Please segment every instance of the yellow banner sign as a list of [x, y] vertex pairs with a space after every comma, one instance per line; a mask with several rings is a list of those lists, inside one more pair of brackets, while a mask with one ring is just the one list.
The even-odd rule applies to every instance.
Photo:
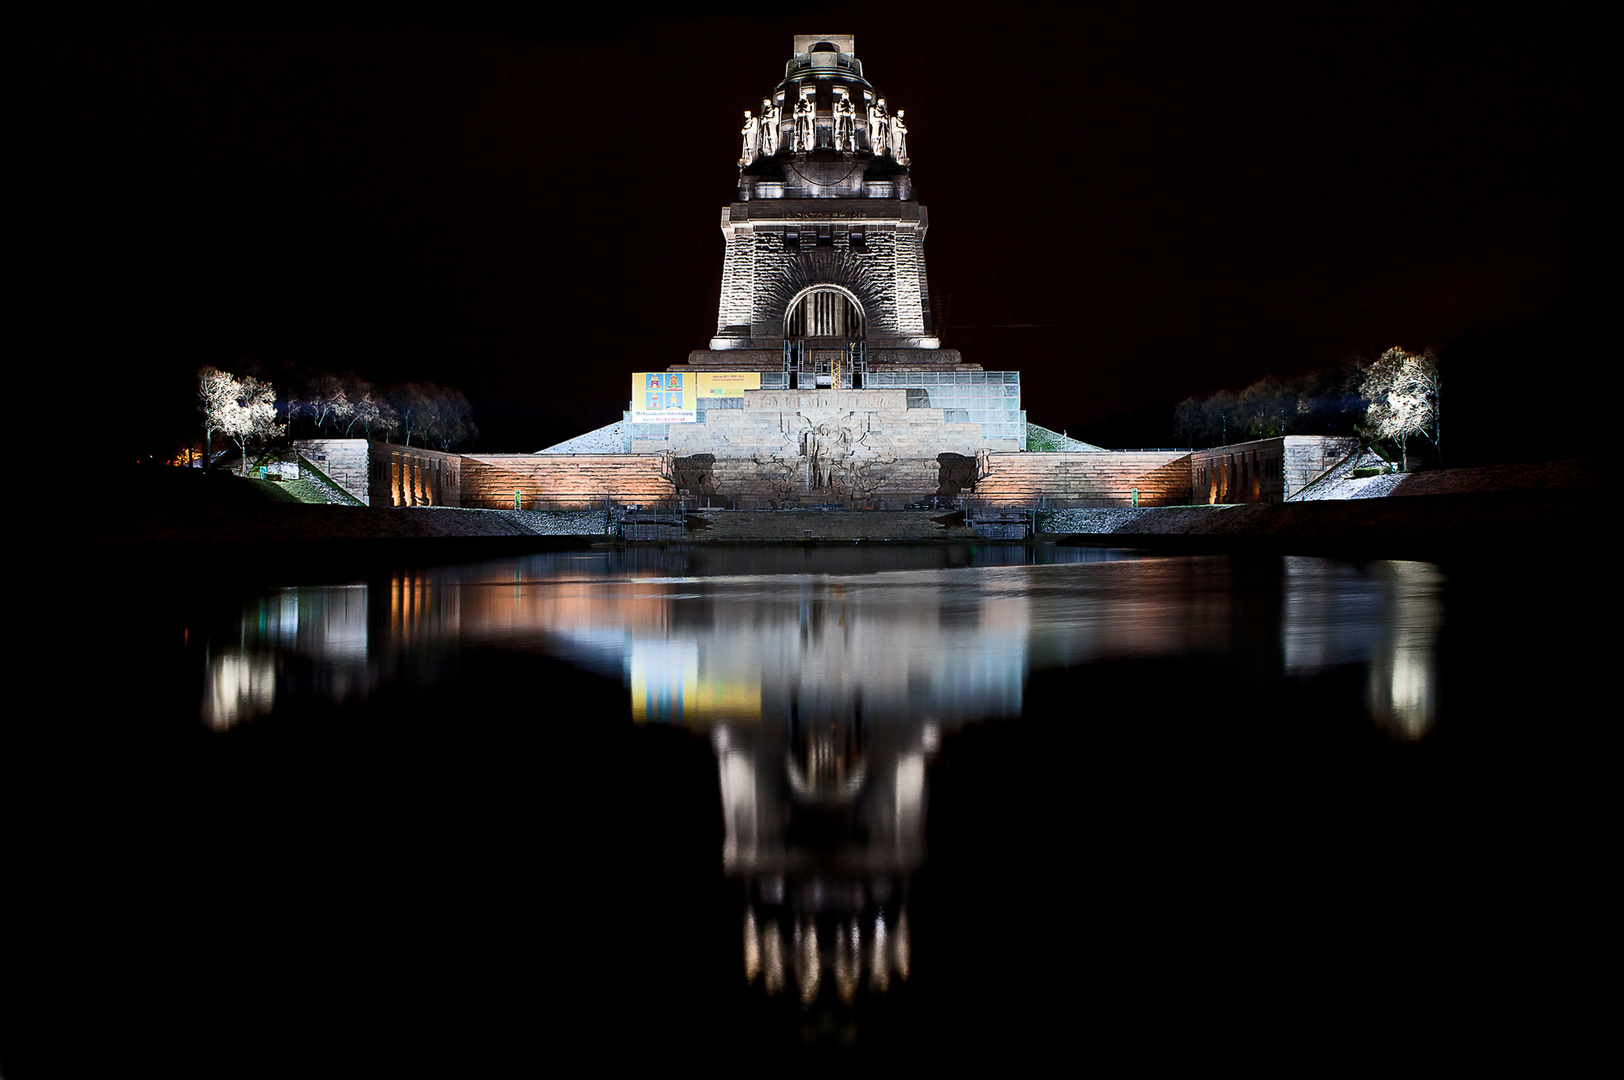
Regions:
[[632, 390], [631, 407], [633, 423], [696, 423], [697, 389], [695, 376], [689, 373], [651, 372], [632, 375]]
[[698, 397], [702, 399], [718, 397], [742, 397], [745, 390], [759, 390], [761, 386], [761, 374], [757, 372], [706, 372], [697, 374], [698, 384]]

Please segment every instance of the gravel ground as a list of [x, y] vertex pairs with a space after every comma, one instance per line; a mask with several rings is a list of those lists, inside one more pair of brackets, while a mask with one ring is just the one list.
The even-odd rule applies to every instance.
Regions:
[[1291, 498], [1289, 502], [1301, 502], [1385, 497], [1407, 478], [1405, 474], [1387, 474], [1355, 478], [1354, 471], [1361, 468], [1383, 467], [1386, 463], [1372, 452], [1365, 450], [1348, 458], [1331, 469], [1327, 473]]
[[624, 421], [617, 421], [541, 450], [540, 454], [577, 454], [626, 453], [630, 446], [630, 434]]
[[1038, 531], [1042, 533], [1065, 534], [1155, 533], [1160, 534], [1183, 534], [1219, 531], [1220, 515], [1237, 507], [1114, 508], [1065, 509], [1039, 513], [1037, 520]]

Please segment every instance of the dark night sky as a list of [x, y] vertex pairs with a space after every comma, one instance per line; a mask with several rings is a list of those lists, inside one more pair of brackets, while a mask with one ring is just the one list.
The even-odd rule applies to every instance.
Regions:
[[196, 366], [239, 359], [355, 370], [377, 381], [420, 378], [461, 386], [473, 399], [488, 449], [526, 450], [619, 417], [631, 373], [679, 362], [713, 334], [723, 250], [717, 215], [733, 194], [739, 120], [780, 78], [794, 32], [853, 32], [870, 81], [909, 117], [914, 179], [932, 222], [926, 246], [933, 294], [950, 302], [944, 342], [987, 367], [1021, 369], [1032, 420], [1075, 431], [1112, 413], [1340, 361], [1350, 353], [1506, 334], [1564, 303], [1568, 315], [1611, 295], [1618, 254], [1598, 172], [1603, 134], [1594, 25], [1584, 5], [1463, 3], [1315, 4], [1242, 1], [1220, 5], [810, 5], [771, 19], [713, 6], [648, 20], [585, 17], [566, 27], [457, 13], [238, 16], [230, 23], [164, 5], [100, 8], [24, 28], [13, 51], [22, 282], [15, 310], [26, 329], [25, 365], [55, 380], [71, 369], [124, 386], [146, 436], [161, 442]]

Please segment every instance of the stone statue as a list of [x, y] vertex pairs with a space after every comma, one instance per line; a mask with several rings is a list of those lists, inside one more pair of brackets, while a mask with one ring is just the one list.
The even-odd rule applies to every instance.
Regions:
[[814, 127], [813, 123], [814, 111], [811, 88], [807, 88], [794, 106], [793, 116], [794, 128], [793, 134], [794, 144], [792, 148], [795, 153], [804, 153], [813, 149], [814, 143]]
[[906, 146], [906, 139], [907, 129], [904, 123], [904, 110], [899, 109], [890, 122], [890, 139], [893, 155], [899, 164], [905, 165], [909, 163]]
[[778, 152], [780, 133], [781, 110], [774, 99], [763, 99], [760, 126], [760, 152], [766, 156], [773, 156]]
[[746, 110], [744, 114], [745, 120], [741, 131], [742, 139], [741, 156], [739, 162], [740, 167], [747, 167], [754, 161], [759, 152], [760, 124], [752, 116], [751, 112]]
[[855, 150], [855, 109], [845, 88], [836, 88], [833, 108], [835, 141], [836, 150], [848, 152]]
[[868, 112], [870, 146], [871, 152], [877, 156], [885, 154], [889, 147], [889, 124], [887, 116], [885, 99], [881, 98]]

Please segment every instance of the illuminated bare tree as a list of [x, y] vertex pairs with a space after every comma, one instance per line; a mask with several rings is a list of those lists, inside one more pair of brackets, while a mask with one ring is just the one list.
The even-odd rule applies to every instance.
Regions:
[[237, 444], [242, 456], [241, 472], [246, 475], [248, 446], [252, 442], [281, 435], [287, 426], [277, 421], [275, 389], [272, 385], [249, 376], [240, 377], [208, 366], [200, 372], [199, 395], [204, 414], [205, 444], [214, 432], [220, 432]]
[[225, 414], [226, 407], [234, 400], [236, 384], [235, 377], [212, 367], [205, 367], [199, 373], [199, 400], [203, 416], [204, 458], [206, 463], [212, 459], [211, 444], [213, 434], [220, 430], [219, 421]]
[[348, 392], [349, 386], [360, 381], [353, 376], [343, 377], [322, 372], [310, 379], [303, 393], [289, 402], [290, 419], [294, 417], [308, 418], [318, 434], [324, 433], [330, 425], [335, 432], [344, 430], [356, 407]]
[[375, 436], [386, 439], [400, 428], [398, 416], [390, 403], [378, 396], [371, 384], [367, 384], [364, 393], [356, 401], [343, 432], [347, 436], [353, 436], [358, 427], [363, 437], [370, 439]]
[[1437, 445], [1439, 437], [1438, 406], [1439, 374], [1434, 353], [1429, 349], [1421, 354], [1410, 354], [1398, 346], [1387, 350], [1367, 371], [1359, 393], [1370, 402], [1366, 413], [1366, 428], [1369, 434], [1398, 442], [1402, 467], [1408, 471], [1407, 444], [1410, 437], [1424, 436]]

